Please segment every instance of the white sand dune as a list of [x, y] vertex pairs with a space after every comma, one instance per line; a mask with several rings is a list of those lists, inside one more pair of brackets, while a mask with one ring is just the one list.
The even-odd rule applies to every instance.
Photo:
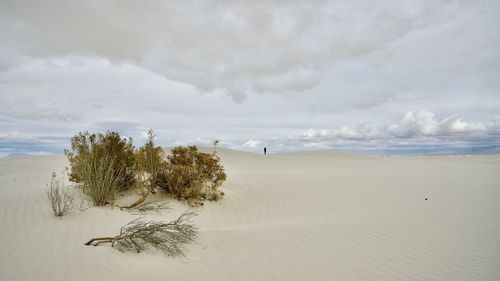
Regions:
[[[76, 209], [60, 220], [52, 216], [44, 193], [52, 171], [60, 172], [66, 164], [64, 156], [43, 156], [0, 159], [0, 280], [203, 280], [488, 280], [500, 280], [500, 156], [408, 157], [389, 157], [327, 152], [292, 153], [266, 156], [221, 149], [219, 153], [228, 174], [228, 180], [222, 187], [226, 195], [223, 201], [205, 204], [194, 221], [200, 228], [199, 243], [190, 245], [185, 258], [169, 258], [155, 252], [122, 253], [108, 246], [91, 247], [82, 245], [91, 237], [115, 235], [122, 225], [137, 217], [116, 208], [94, 207], [84, 211]], [[174, 209], [159, 215], [147, 215], [150, 219], [171, 220], [188, 207], [173, 201]]]

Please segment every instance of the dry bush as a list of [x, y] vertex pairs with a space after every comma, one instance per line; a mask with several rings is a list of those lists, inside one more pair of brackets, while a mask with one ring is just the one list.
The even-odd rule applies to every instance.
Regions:
[[95, 133], [91, 134], [87, 132], [75, 135], [71, 140], [71, 150], [64, 150], [67, 156], [71, 167], [70, 176], [70, 181], [78, 183], [86, 181], [81, 174], [82, 167], [89, 158], [98, 159], [102, 159], [106, 157], [113, 159], [113, 163], [111, 168], [114, 172], [119, 180], [117, 183], [121, 189], [125, 189], [133, 185], [135, 181], [136, 169], [134, 155], [134, 147], [132, 143], [132, 139], [127, 139], [123, 138], [116, 132], [108, 132], [104, 134], [100, 133]]
[[59, 180], [55, 178], [57, 174], [53, 173], [50, 185], [48, 186], [47, 195], [53, 214], [57, 217], [61, 217], [67, 214], [73, 207], [73, 198], [70, 194], [70, 190], [64, 183], [64, 178]]
[[136, 163], [137, 169], [141, 176], [143, 184], [148, 188], [150, 192], [155, 193], [155, 189], [160, 186], [165, 185], [166, 183], [167, 164], [163, 149], [159, 146], [155, 146], [154, 140], [155, 136], [153, 131], [149, 129], [147, 140], [145, 144], [136, 151], [135, 156]]
[[132, 221], [123, 227], [118, 235], [111, 237], [94, 238], [88, 241], [85, 245], [91, 245], [96, 246], [102, 243], [111, 243], [111, 246], [116, 248], [121, 251], [129, 251], [140, 252], [150, 248], [154, 248], [160, 250], [165, 254], [169, 256], [183, 256], [185, 245], [195, 241], [198, 235], [196, 227], [189, 223], [190, 219], [197, 214], [193, 212], [185, 212], [177, 219], [168, 223], [151, 221], [145, 221], [138, 219]]
[[79, 174], [82, 178], [83, 191], [90, 197], [96, 206], [102, 206], [112, 202], [114, 199], [114, 195], [123, 188], [120, 184], [125, 180], [121, 177], [125, 176], [115, 165], [115, 158], [108, 156], [101, 156], [94, 154], [88, 154], [87, 156], [81, 158], [82, 162], [79, 168]]
[[220, 141], [217, 139], [213, 140], [212, 142], [214, 146], [213, 154], [215, 155], [216, 153], [217, 145], [218, 145]]
[[166, 161], [163, 149], [159, 146], [155, 146], [154, 141], [154, 134], [152, 130], [149, 130], [147, 140], [144, 146], [140, 147], [135, 153], [135, 157], [137, 172], [137, 186], [142, 189], [140, 192], [142, 196], [136, 201], [130, 205], [122, 207], [127, 209], [136, 208], [146, 200], [147, 196], [152, 193], [156, 193], [157, 187], [164, 186], [166, 185], [167, 176], [168, 168], [167, 170], [168, 165]]
[[172, 154], [168, 156], [168, 171], [166, 184], [163, 188], [180, 200], [186, 201], [192, 205], [198, 205], [204, 200], [219, 200], [224, 195], [218, 189], [225, 180], [226, 176], [224, 169], [216, 155], [199, 152], [196, 146], [190, 146], [188, 147], [176, 147], [171, 150]]
[[95, 205], [104, 205], [113, 199], [116, 192], [127, 189], [135, 183], [136, 168], [134, 154], [134, 149], [131, 139], [122, 139], [117, 132], [112, 132], [92, 134], [86, 133], [80, 133], [71, 139], [71, 150], [65, 151], [71, 167], [70, 180], [82, 184], [85, 192], [91, 197]]
[[142, 204], [150, 193], [155, 193], [158, 188], [165, 190], [180, 200], [185, 201], [192, 205], [199, 205], [204, 200], [219, 200], [224, 194], [218, 189], [226, 179], [226, 175], [215, 150], [218, 141], [214, 141], [214, 154], [199, 152], [196, 146], [182, 147], [175, 147], [171, 152], [172, 154], [165, 158], [164, 152], [160, 146], [154, 146], [154, 132], [150, 130], [146, 144], [139, 149], [135, 150], [131, 139], [122, 139], [118, 133], [112, 132], [92, 134], [87, 133], [80, 133], [71, 139], [71, 150], [65, 150], [71, 167], [70, 180], [82, 184], [85, 193], [91, 197], [95, 205], [104, 205], [113, 201], [115, 193], [132, 186], [140, 188], [142, 197], [132, 204], [123, 208], [133, 208]]

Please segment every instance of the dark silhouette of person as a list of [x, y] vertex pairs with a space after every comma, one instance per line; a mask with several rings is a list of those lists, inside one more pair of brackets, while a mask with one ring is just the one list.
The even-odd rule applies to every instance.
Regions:
[[267, 149], [268, 148], [264, 147], [264, 155], [268, 154], [267, 153]]

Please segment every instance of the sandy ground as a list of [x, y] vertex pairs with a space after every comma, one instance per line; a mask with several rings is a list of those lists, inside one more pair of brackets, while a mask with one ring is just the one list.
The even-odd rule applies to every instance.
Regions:
[[[200, 228], [200, 237], [197, 244], [192, 244], [185, 258], [168, 258], [157, 252], [122, 253], [108, 246], [91, 247], [82, 245], [91, 237], [115, 235], [123, 224], [138, 217], [112, 207], [93, 207], [84, 211], [76, 209], [62, 219], [53, 217], [44, 193], [52, 171], [61, 172], [66, 164], [64, 156], [44, 156], [0, 159], [0, 280], [180, 280], [460, 280], [500, 280], [500, 156], [408, 157], [374, 156], [324, 152], [293, 153], [267, 156], [227, 150], [218, 150], [228, 174], [228, 181], [222, 186], [226, 196], [221, 202], [205, 204], [194, 221]], [[188, 207], [172, 201], [173, 209], [160, 215], [150, 214], [148, 218], [158, 220], [172, 220]], [[125, 196], [120, 198], [124, 202], [135, 198]]]

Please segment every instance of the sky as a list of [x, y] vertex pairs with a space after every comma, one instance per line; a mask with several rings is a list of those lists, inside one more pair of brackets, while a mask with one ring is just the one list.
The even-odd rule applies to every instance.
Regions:
[[69, 145], [69, 138], [80, 131], [103, 132], [110, 130], [132, 138], [136, 146], [143, 145], [148, 128], [154, 130], [159, 144], [166, 146], [194, 144], [208, 146], [217, 138], [222, 147], [259, 152], [266, 146], [269, 152], [312, 150], [348, 150], [389, 153], [500, 153], [500, 1], [487, 0], [461, 1], [448, 0], [310, 1], [223, 1], [98, 0], [80, 1], [53, 0], [49, 1], [0, 0], [0, 156], [31, 154], [61, 154]]

